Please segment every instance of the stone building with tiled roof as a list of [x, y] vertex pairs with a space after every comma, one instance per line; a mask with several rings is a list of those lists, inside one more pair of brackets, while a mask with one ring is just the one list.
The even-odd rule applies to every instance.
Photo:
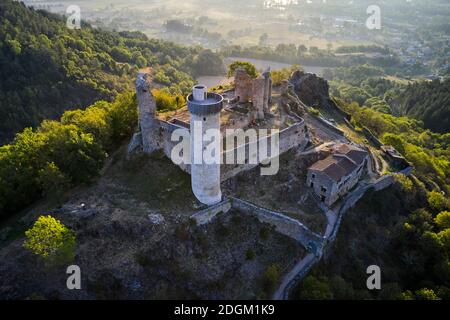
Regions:
[[335, 150], [333, 154], [322, 160], [318, 161], [308, 168], [307, 179], [307, 186], [313, 188], [315, 193], [319, 196], [320, 200], [327, 205], [331, 205], [344, 195], [357, 184], [363, 173], [368, 160], [368, 153], [364, 150], [352, 145], [344, 144], [340, 144]]

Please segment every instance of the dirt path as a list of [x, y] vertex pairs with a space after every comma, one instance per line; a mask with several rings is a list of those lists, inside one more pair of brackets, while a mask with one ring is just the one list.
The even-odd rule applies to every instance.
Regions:
[[324, 237], [325, 238], [324, 247], [320, 249], [320, 255], [315, 255], [310, 253], [297, 263], [293, 268], [283, 279], [279, 287], [273, 296], [273, 300], [287, 299], [290, 291], [299, 281], [305, 277], [314, 264], [320, 261], [323, 254], [323, 250], [327, 250], [336, 238], [337, 233], [344, 214], [349, 209], [362, 197], [367, 190], [376, 185], [376, 183], [369, 180], [362, 180], [354, 190], [346, 196], [344, 200], [332, 208], [321, 206], [322, 209], [326, 215], [328, 221]]
[[292, 282], [298, 277], [302, 277], [312, 266], [316, 262], [316, 258], [314, 254], [308, 254], [294, 266], [292, 270], [285, 276], [281, 284], [278, 289], [273, 296], [273, 300], [288, 300], [287, 292], [290, 290], [286, 290], [292, 286]]

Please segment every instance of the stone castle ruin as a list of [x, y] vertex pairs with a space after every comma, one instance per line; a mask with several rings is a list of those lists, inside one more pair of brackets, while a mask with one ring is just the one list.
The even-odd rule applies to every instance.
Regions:
[[[181, 156], [187, 159], [193, 156], [193, 141], [196, 131], [192, 129], [194, 121], [200, 121], [203, 125], [203, 129], [214, 128], [220, 130], [224, 141], [220, 143], [221, 159], [237, 159], [236, 153], [242, 152], [246, 155], [242, 162], [236, 161], [232, 164], [196, 164], [192, 161], [188, 163], [177, 163], [180, 168], [191, 175], [193, 193], [200, 202], [207, 205], [212, 205], [221, 201], [220, 183], [244, 171], [252, 169], [259, 165], [263, 167], [272, 160], [273, 146], [279, 147], [279, 155], [295, 147], [304, 148], [308, 145], [310, 138], [304, 119], [297, 117], [293, 117], [277, 104], [273, 103], [272, 82], [269, 69], [254, 80], [242, 69], [237, 69], [235, 77], [235, 88], [221, 94], [208, 92], [205, 86], [197, 85], [193, 88], [193, 92], [187, 97], [187, 106], [172, 112], [158, 113], [156, 109], [156, 102], [151, 92], [152, 81], [150, 69], [144, 69], [139, 71], [136, 82], [136, 89], [139, 112], [139, 132], [134, 135], [129, 147], [129, 153], [136, 149], [140, 149], [147, 154], [159, 150], [172, 160], [172, 152], [182, 139], [173, 138], [175, 132], [179, 136], [190, 137], [190, 144]], [[254, 154], [255, 147], [262, 143], [262, 138], [267, 142], [268, 150], [266, 158], [258, 156], [257, 163], [249, 161]], [[257, 141], [251, 141], [244, 133], [250, 129], [266, 129], [267, 136], [257, 138]], [[231, 137], [232, 146], [224, 142], [230, 138], [227, 134], [228, 129], [233, 129], [240, 134]]]
[[265, 114], [270, 114], [269, 106], [272, 101], [272, 80], [270, 74], [270, 68], [260, 76], [253, 80], [243, 67], [236, 69], [234, 81], [235, 85], [235, 97], [238, 103], [244, 103], [252, 102], [250, 113], [250, 118], [253, 120], [257, 119], [260, 120], [265, 118]]

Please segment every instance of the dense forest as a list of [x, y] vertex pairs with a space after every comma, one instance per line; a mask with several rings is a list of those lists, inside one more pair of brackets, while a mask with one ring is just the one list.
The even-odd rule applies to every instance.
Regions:
[[411, 84], [399, 95], [395, 105], [394, 111], [400, 115], [407, 115], [422, 120], [427, 128], [439, 132], [448, 132], [450, 125], [450, 79], [447, 79], [442, 82], [438, 80], [427, 82], [422, 82]]
[[60, 201], [63, 193], [67, 189], [80, 184], [89, 182], [98, 175], [109, 153], [113, 151], [133, 133], [137, 124], [137, 107], [134, 93], [125, 93], [116, 97], [114, 102], [99, 101], [84, 110], [69, 110], [64, 113], [60, 121], [48, 120], [43, 121], [36, 129], [27, 128], [22, 132], [17, 134], [13, 142], [0, 147], [0, 220], [6, 218], [43, 197]]
[[215, 69], [221, 69], [220, 56], [198, 47], [189, 48], [158, 40], [149, 40], [144, 34], [137, 32], [108, 32], [94, 29], [85, 23], [80, 30], [69, 30], [63, 17], [43, 11], [36, 11], [26, 8], [22, 3], [5, 0], [0, 2], [0, 120], [0, 144], [10, 141], [16, 133], [29, 126], [35, 127], [44, 119], [57, 119], [65, 110], [83, 108], [99, 100], [111, 101], [117, 94], [131, 88], [132, 82], [138, 68], [149, 66], [153, 68], [154, 80], [172, 94], [185, 94], [194, 83], [193, 77], [217, 70], [205, 70], [205, 64], [213, 60]]
[[324, 75], [327, 80], [331, 80], [330, 85], [333, 95], [341, 98], [350, 103], [355, 102], [362, 106], [367, 106], [381, 112], [398, 116], [408, 116], [423, 121], [425, 127], [433, 131], [443, 133], [447, 132], [450, 127], [450, 79], [443, 80], [423, 81], [408, 83], [388, 77], [385, 69], [368, 64], [348, 67], [340, 67], [332, 70], [328, 69], [324, 71]]

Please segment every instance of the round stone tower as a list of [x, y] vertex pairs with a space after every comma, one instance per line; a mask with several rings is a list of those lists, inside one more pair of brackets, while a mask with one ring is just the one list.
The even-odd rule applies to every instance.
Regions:
[[[220, 112], [222, 108], [223, 98], [221, 95], [214, 93], [208, 93], [205, 85], [195, 85], [192, 93], [187, 98], [187, 102], [190, 115], [190, 139], [191, 161], [191, 179], [193, 192], [197, 199], [204, 204], [208, 205], [212, 205], [221, 201], [222, 196], [220, 186], [220, 160], [221, 140], [204, 138], [208, 129], [215, 129], [217, 133], [220, 133]], [[219, 161], [209, 161], [212, 159], [204, 159], [203, 154], [205, 150], [211, 150], [213, 147], [218, 153], [217, 157]]]

